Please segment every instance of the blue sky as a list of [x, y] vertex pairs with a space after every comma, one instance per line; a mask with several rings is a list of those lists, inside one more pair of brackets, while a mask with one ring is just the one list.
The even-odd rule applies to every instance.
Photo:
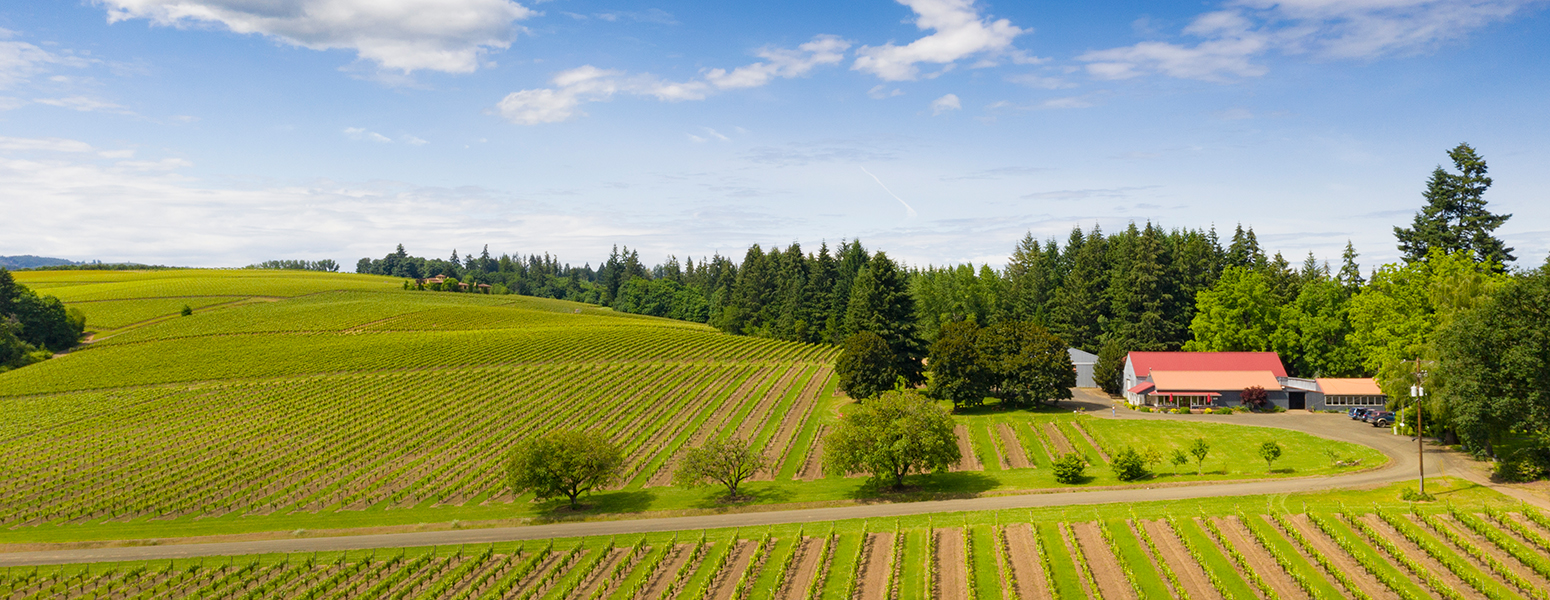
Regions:
[[1332, 261], [1351, 239], [1367, 267], [1397, 258], [1391, 228], [1409, 222], [1429, 172], [1453, 145], [1467, 140], [1487, 158], [1496, 184], [1487, 195], [1494, 210], [1516, 215], [1498, 232], [1518, 249], [1519, 264], [1538, 265], [1550, 251], [1550, 118], [1550, 14], [1543, 0], [1240, 0], [1198, 2], [978, 2], [947, 0], [752, 3], [453, 0], [101, 0], [7, 4], [0, 13], [0, 253], [235, 267], [272, 258], [355, 260], [384, 254], [400, 241], [414, 254], [445, 256], [452, 251], [551, 252], [572, 263], [598, 262], [615, 243], [638, 248], [647, 261], [722, 253], [739, 257], [749, 243], [782, 246], [854, 238], [912, 263], [1002, 262], [1024, 233], [1063, 239], [1073, 225], [1117, 230], [1132, 221], [1182, 227], [1253, 225], [1265, 246], [1297, 262], [1309, 252]]

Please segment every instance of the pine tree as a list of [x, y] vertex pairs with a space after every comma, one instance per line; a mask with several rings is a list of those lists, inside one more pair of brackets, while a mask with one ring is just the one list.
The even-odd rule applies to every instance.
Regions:
[[1360, 272], [1360, 268], [1356, 261], [1358, 255], [1349, 239], [1342, 256], [1343, 263], [1337, 279], [1345, 288], [1348, 294], [1357, 291], [1366, 283]]
[[1502, 240], [1493, 236], [1493, 232], [1513, 215], [1489, 213], [1483, 195], [1493, 182], [1487, 175], [1486, 162], [1466, 142], [1447, 152], [1459, 174], [1451, 174], [1438, 165], [1433, 171], [1423, 195], [1427, 203], [1415, 216], [1411, 228], [1394, 227], [1394, 232], [1405, 262], [1425, 261], [1434, 247], [1448, 254], [1472, 250], [1476, 261], [1492, 263], [1500, 271], [1505, 263], [1514, 261], [1513, 248], [1506, 247]]
[[1030, 232], [1022, 240], [1014, 251], [1006, 268], [1007, 292], [1003, 308], [1005, 318], [1012, 320], [1048, 323], [1047, 315], [1055, 287], [1053, 282], [1058, 254], [1048, 254]]
[[1072, 267], [1055, 295], [1050, 317], [1050, 330], [1072, 346], [1090, 352], [1096, 351], [1108, 308], [1106, 298], [1107, 281], [1106, 272], [1106, 241], [1099, 227], [1095, 226], [1072, 258]]
[[903, 272], [884, 252], [877, 252], [858, 274], [852, 286], [851, 297], [845, 315], [844, 330], [851, 334], [862, 331], [869, 331], [881, 337], [893, 353], [897, 373], [912, 385], [923, 381], [921, 360], [925, 354], [925, 346], [916, 332], [914, 300]]
[[1137, 232], [1133, 223], [1127, 234], [1129, 255], [1121, 258], [1112, 270], [1109, 292], [1112, 316], [1108, 333], [1124, 341], [1127, 346], [1144, 351], [1160, 351], [1178, 347], [1185, 337], [1182, 332], [1175, 331], [1177, 324], [1168, 319], [1175, 298], [1168, 272], [1171, 261], [1166, 252], [1160, 231], [1149, 223], [1143, 232]]

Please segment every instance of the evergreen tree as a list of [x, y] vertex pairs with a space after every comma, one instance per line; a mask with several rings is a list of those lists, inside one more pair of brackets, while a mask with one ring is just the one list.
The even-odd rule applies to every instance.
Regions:
[[1176, 300], [1168, 274], [1171, 258], [1167, 254], [1160, 231], [1149, 223], [1144, 231], [1137, 232], [1133, 223], [1126, 236], [1128, 254], [1117, 261], [1111, 272], [1110, 296], [1111, 312], [1109, 334], [1124, 340], [1127, 346], [1146, 351], [1160, 351], [1178, 347], [1184, 340], [1184, 335], [1168, 317], [1175, 312], [1172, 304]]
[[1337, 279], [1349, 294], [1354, 293], [1366, 283], [1360, 272], [1360, 268], [1356, 261], [1358, 255], [1352, 243], [1349, 239], [1342, 256], [1343, 263]]
[[1505, 263], [1515, 260], [1512, 250], [1492, 234], [1513, 215], [1489, 213], [1483, 195], [1492, 183], [1485, 161], [1465, 142], [1447, 152], [1459, 174], [1449, 173], [1440, 166], [1435, 168], [1423, 194], [1427, 204], [1415, 215], [1411, 228], [1394, 227], [1394, 232], [1405, 262], [1425, 261], [1434, 247], [1448, 254], [1471, 250], [1477, 261], [1495, 265], [1499, 272]]
[[826, 337], [831, 344], [842, 344], [848, 332], [845, 328], [845, 319], [851, 296], [851, 289], [856, 277], [869, 260], [869, 255], [858, 240], [842, 241], [836, 255], [836, 263], [833, 272], [834, 284], [830, 292], [830, 306], [825, 327]]
[[1104, 341], [1098, 355], [1098, 359], [1094, 366], [1094, 381], [1103, 391], [1111, 396], [1118, 396], [1122, 390], [1123, 380], [1123, 371], [1128, 352], [1120, 341], [1116, 339], [1109, 339]]
[[[1047, 315], [1055, 287], [1056, 264], [1059, 252], [1048, 253], [1029, 232], [1022, 240], [1014, 251], [1006, 268], [1007, 292], [1004, 302], [1005, 319], [1048, 323]], [[1079, 229], [1074, 235], [1080, 235]]]
[[[1070, 271], [1056, 292], [1050, 316], [1050, 329], [1072, 346], [1090, 352], [1098, 349], [1099, 339], [1108, 309], [1106, 297], [1107, 284], [1106, 269], [1106, 239], [1096, 225], [1072, 257]], [[1072, 254], [1069, 245], [1066, 253]]]
[[911, 385], [924, 381], [921, 362], [924, 355], [924, 346], [916, 332], [916, 318], [914, 302], [903, 273], [895, 263], [882, 252], [877, 252], [859, 273], [852, 285], [851, 296], [845, 315], [844, 330], [851, 334], [863, 331], [871, 332], [881, 337], [892, 352], [896, 371]]

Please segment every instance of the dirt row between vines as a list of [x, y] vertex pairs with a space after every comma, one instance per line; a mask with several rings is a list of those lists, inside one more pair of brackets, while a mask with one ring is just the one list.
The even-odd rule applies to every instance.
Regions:
[[1053, 600], [1052, 593], [1047, 587], [1042, 563], [1039, 554], [1034, 532], [1030, 524], [1014, 524], [1008, 526], [1003, 530], [1008, 548], [1012, 572], [1015, 578], [1018, 593], [1020, 600]]
[[1287, 573], [1270, 553], [1260, 545], [1237, 516], [1213, 519], [1228, 544], [1244, 556], [1251, 568], [1267, 582], [1280, 598], [1291, 600], [1306, 600], [1310, 597]]
[[936, 574], [933, 580], [935, 591], [934, 598], [941, 600], [965, 600], [969, 597], [968, 586], [968, 574], [965, 559], [965, 549], [963, 543], [963, 531], [959, 529], [943, 529], [935, 531], [936, 541]]
[[793, 443], [814, 412], [823, 388], [830, 375], [830, 368], [821, 366], [810, 378], [782, 419], [781, 423], [767, 447], [778, 449], [778, 456], [771, 456], [772, 466], [754, 477], [753, 481], [769, 481], [774, 479], [777, 473], [786, 462], [788, 455], [794, 450]]
[[961, 456], [960, 461], [950, 470], [955, 471], [983, 471], [983, 466], [975, 452], [966, 425], [959, 424], [954, 427], [954, 433]]
[[1069, 441], [1053, 422], [1047, 422], [1042, 425], [1043, 431], [1054, 447], [1057, 456], [1075, 452], [1074, 446]]
[[1028, 468], [1033, 467], [1020, 440], [1011, 426], [1005, 423], [997, 423], [995, 428], [1004, 449], [1003, 456], [1004, 466], [1012, 468]]
[[891, 572], [890, 561], [896, 536], [891, 533], [872, 533], [867, 535], [864, 561], [858, 582], [858, 600], [886, 600], [890, 595]]

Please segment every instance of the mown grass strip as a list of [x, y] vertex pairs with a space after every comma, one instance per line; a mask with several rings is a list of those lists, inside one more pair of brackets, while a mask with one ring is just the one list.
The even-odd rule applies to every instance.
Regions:
[[1183, 544], [1186, 550], [1202, 568], [1213, 586], [1228, 600], [1239, 598], [1247, 600], [1257, 597], [1253, 588], [1239, 575], [1234, 566], [1216, 547], [1214, 543], [1194, 520], [1188, 519], [1179, 519], [1169, 518], [1167, 522]]
[[1032, 523], [1033, 527], [1048, 560], [1044, 565], [1053, 585], [1052, 593], [1058, 599], [1086, 599], [1081, 573], [1076, 564], [1071, 558], [1059, 527], [1054, 523]]
[[1157, 570], [1126, 522], [1122, 521], [1104, 521], [1101, 525], [1117, 558], [1128, 573], [1139, 596], [1144, 599], [1170, 597], [1169, 587]]
[[1300, 588], [1314, 600], [1332, 600], [1344, 597], [1339, 588], [1329, 583], [1316, 567], [1305, 560], [1288, 540], [1262, 519], [1239, 513], [1238, 520], [1250, 533], [1259, 544], [1269, 553]]

